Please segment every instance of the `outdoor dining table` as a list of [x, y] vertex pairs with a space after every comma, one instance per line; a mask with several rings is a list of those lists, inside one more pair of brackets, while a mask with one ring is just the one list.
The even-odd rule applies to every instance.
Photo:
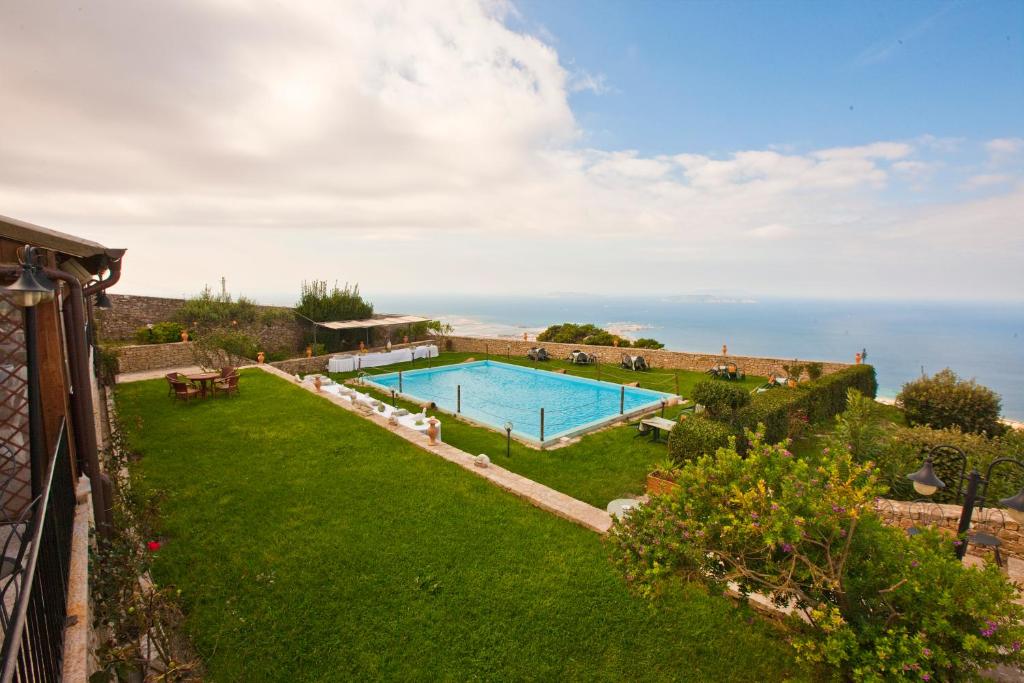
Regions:
[[212, 391], [214, 381], [220, 377], [220, 373], [215, 371], [209, 372], [197, 373], [186, 375], [189, 380], [196, 383], [199, 387], [202, 397], [206, 397], [208, 393]]

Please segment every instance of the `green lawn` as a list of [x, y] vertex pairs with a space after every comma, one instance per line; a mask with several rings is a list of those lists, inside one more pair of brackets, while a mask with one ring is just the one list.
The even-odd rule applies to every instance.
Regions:
[[[442, 416], [442, 438], [448, 443], [472, 454], [485, 453], [501, 466], [603, 509], [613, 498], [634, 497], [644, 492], [646, 474], [667, 455], [665, 443], [652, 443], [646, 438], [635, 438], [637, 433], [634, 425], [609, 429], [585, 436], [577, 443], [548, 451], [540, 451], [512, 441], [511, 457], [506, 457], [506, 440], [503, 434], [458, 420], [451, 416]], [[614, 366], [574, 366], [566, 361], [553, 360], [536, 366], [551, 370], [563, 368], [572, 374], [594, 378], [600, 373], [602, 378], [610, 381], [639, 380], [642, 387], [674, 393], [677, 379], [681, 395], [687, 396], [697, 382], [708, 378], [705, 374], [697, 372], [655, 370], [637, 374]], [[431, 363], [446, 364], [460, 362], [470, 357], [484, 359], [479, 354], [445, 353]], [[765, 378], [751, 377], [738, 384], [750, 390], [765, 382]], [[496, 360], [524, 365], [535, 365], [525, 359], [491, 356]], [[352, 377], [357, 373], [332, 373], [332, 378], [341, 381]], [[388, 366], [387, 372], [411, 369], [413, 364]], [[676, 417], [680, 409], [667, 409], [666, 417]], [[423, 360], [416, 362], [415, 367], [425, 367]], [[411, 404], [399, 402], [403, 407], [414, 408]]]
[[165, 542], [154, 565], [155, 580], [181, 588], [190, 633], [214, 681], [399, 680], [691, 680], [770, 681], [810, 677], [790, 662], [789, 651], [773, 627], [725, 600], [687, 588], [663, 597], [658, 609], [628, 593], [597, 534], [553, 516], [366, 421], [280, 379], [255, 370], [243, 372], [240, 397], [183, 404], [168, 398], [161, 380], [121, 385], [116, 392], [121, 415], [142, 458], [133, 467], [144, 477], [143, 490], [166, 492], [160, 508]]

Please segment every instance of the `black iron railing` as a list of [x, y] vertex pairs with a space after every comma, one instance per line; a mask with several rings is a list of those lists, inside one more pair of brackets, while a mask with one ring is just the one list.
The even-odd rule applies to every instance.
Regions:
[[66, 425], [62, 423], [57, 444], [41, 492], [18, 518], [3, 521], [0, 526], [5, 535], [0, 595], [4, 603], [0, 609], [3, 642], [0, 654], [0, 683], [15, 681], [60, 681], [62, 672], [64, 633], [67, 617], [67, 600], [71, 544], [76, 500], [69, 459]]

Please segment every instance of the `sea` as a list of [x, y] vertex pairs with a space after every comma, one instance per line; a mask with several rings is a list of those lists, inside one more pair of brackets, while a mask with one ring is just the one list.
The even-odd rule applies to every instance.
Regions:
[[974, 379], [1001, 394], [1004, 417], [1024, 421], [1024, 303], [954, 303], [803, 300], [713, 296], [615, 297], [573, 294], [534, 296], [480, 296], [420, 294], [373, 297], [377, 311], [416, 314], [447, 321], [461, 334], [521, 338], [524, 331], [532, 336], [552, 324], [567, 322], [592, 323], [628, 338], [653, 337], [673, 350], [719, 354], [724, 343], [730, 354], [775, 357], [783, 359], [853, 361], [856, 353], [867, 351], [867, 361], [877, 369], [880, 396], [894, 398], [905, 382], [949, 367], [962, 377]]

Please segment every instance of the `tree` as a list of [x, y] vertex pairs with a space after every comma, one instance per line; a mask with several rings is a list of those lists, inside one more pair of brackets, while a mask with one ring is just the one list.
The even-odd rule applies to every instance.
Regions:
[[371, 317], [374, 311], [372, 304], [364, 300], [360, 294], [358, 283], [350, 287], [347, 282], [343, 288], [338, 287], [337, 282], [329, 289], [326, 280], [315, 280], [311, 282], [303, 282], [299, 301], [295, 306], [295, 311], [302, 317], [318, 322], [365, 319]]

